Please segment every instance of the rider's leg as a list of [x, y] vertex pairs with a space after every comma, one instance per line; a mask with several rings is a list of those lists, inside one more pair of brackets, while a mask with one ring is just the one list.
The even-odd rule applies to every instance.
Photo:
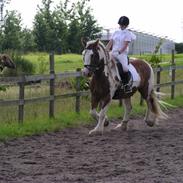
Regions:
[[126, 92], [130, 92], [131, 90], [131, 85], [130, 87], [129, 83], [131, 76], [129, 70], [128, 58], [126, 53], [118, 55], [118, 59], [122, 66], [123, 70], [123, 74], [122, 79], [125, 89]]

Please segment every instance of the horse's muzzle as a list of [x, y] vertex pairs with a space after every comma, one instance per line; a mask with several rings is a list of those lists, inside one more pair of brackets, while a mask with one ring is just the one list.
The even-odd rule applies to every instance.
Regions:
[[88, 77], [92, 76], [91, 75], [91, 73], [89, 69], [85, 67], [85, 68], [82, 69], [82, 72], [83, 76]]

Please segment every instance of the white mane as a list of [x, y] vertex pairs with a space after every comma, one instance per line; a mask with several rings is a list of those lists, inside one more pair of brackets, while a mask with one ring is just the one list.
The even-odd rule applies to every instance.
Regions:
[[99, 44], [100, 48], [100, 52], [102, 52], [103, 53], [106, 66], [104, 70], [106, 76], [109, 76], [109, 80], [113, 83], [114, 83], [118, 82], [116, 80], [116, 75], [119, 79], [120, 81], [120, 77], [117, 67], [116, 62], [112, 59], [111, 54], [110, 52], [106, 51], [106, 48], [104, 44], [100, 41]]

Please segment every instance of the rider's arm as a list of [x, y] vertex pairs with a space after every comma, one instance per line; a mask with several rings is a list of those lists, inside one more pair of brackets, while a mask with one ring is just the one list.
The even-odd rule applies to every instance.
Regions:
[[123, 53], [127, 48], [129, 43], [129, 41], [124, 41], [124, 46], [119, 50], [119, 54]]

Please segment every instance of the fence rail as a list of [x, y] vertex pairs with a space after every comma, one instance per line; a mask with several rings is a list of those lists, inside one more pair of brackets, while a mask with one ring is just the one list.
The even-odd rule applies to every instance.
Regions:
[[[0, 77], [0, 81], [1, 85], [9, 85], [14, 84], [19, 85], [19, 98], [14, 100], [8, 100], [0, 99], [0, 106], [10, 106], [17, 105], [18, 107], [18, 119], [19, 123], [23, 123], [24, 115], [24, 107], [26, 104], [39, 102], [43, 102], [48, 101], [49, 103], [49, 118], [54, 117], [54, 104], [55, 100], [70, 97], [74, 97], [76, 98], [75, 107], [75, 111], [79, 113], [80, 111], [80, 97], [83, 96], [89, 95], [89, 91], [80, 91], [80, 81], [79, 79], [82, 75], [80, 70], [79, 69], [75, 72], [67, 72], [55, 74], [54, 67], [54, 56], [52, 52], [50, 55], [50, 74], [42, 75], [30, 75], [24, 76], [26, 75], [15, 77]], [[176, 80], [175, 82], [175, 76], [176, 70], [183, 70], [183, 66], [177, 66], [175, 65], [174, 56], [172, 56], [172, 65], [167, 67], [160, 67], [160, 66], [154, 69], [154, 73], [156, 74], [156, 84], [155, 86], [157, 91], [160, 91], [160, 88], [163, 87], [171, 86], [171, 98], [173, 99], [175, 95], [175, 85], [183, 83], [183, 80]], [[42, 81], [49, 81], [50, 84], [49, 91], [50, 89], [49, 96], [33, 98], [25, 98], [24, 94], [25, 90], [25, 86], [31, 83], [37, 82], [41, 82]], [[76, 92], [59, 95], [55, 95], [55, 81], [56, 79], [61, 80], [66, 78], [70, 78], [72, 77], [76, 78]], [[161, 72], [163, 71], [169, 71], [171, 74], [171, 81], [166, 83], [160, 83], [161, 77]], [[172, 52], [172, 55], [174, 55], [174, 52]], [[142, 99], [141, 102], [142, 104]]]

